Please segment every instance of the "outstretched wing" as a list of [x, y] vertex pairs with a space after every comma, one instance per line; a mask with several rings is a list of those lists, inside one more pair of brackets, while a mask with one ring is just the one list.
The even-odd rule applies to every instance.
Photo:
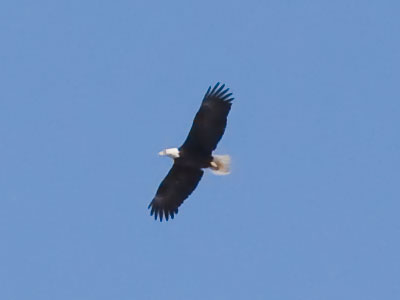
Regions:
[[165, 178], [161, 183], [154, 198], [148, 208], [151, 209], [151, 215], [154, 215], [156, 220], [158, 215], [161, 222], [164, 215], [167, 221], [169, 217], [174, 218], [174, 215], [178, 213], [178, 208], [183, 202], [193, 191], [197, 186], [203, 174], [203, 170], [179, 165], [175, 163]]
[[231, 108], [232, 103], [230, 102], [235, 98], [231, 98], [232, 93], [227, 94], [229, 89], [224, 89], [225, 85], [219, 86], [218, 82], [211, 91], [211, 85], [205, 95], [200, 108], [196, 115], [192, 126], [187, 138], [180, 149], [195, 149], [209, 155], [216, 147], [223, 135], [226, 127], [228, 114]]

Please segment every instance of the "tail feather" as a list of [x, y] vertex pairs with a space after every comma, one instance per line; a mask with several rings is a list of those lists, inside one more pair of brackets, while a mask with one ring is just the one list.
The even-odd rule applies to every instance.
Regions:
[[210, 167], [212, 172], [217, 175], [226, 175], [230, 174], [230, 167], [231, 159], [229, 155], [214, 155], [213, 158], [213, 160]]

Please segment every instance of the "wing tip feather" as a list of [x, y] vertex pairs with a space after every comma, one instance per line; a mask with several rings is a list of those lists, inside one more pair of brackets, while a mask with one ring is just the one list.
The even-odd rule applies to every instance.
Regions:
[[220, 82], [218, 82], [213, 86], [212, 90], [210, 85], [204, 97], [204, 100], [209, 99], [209, 97], [215, 97], [219, 100], [226, 102], [229, 102], [233, 100], [235, 98], [228, 98], [234, 93], [225, 94], [231, 89], [229, 88], [224, 89], [226, 85], [224, 84], [223, 83], [220, 87]]
[[210, 95], [213, 95], [215, 91], [218, 87], [220, 83], [221, 82], [217, 82], [213, 88], [210, 93]]
[[150, 213], [150, 217], [154, 215], [154, 220], [159, 220], [161, 223], [163, 220], [167, 221], [174, 219], [175, 215], [179, 214], [178, 213], [178, 208], [170, 210], [161, 208], [154, 205], [154, 200], [149, 204], [148, 209], [151, 209]]

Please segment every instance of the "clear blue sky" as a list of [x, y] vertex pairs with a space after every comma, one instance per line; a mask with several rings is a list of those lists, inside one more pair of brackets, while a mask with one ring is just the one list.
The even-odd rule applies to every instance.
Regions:
[[[272, 299], [337, 300], [400, 299], [400, 22], [398, 1], [56, 1], [6, 1], [0, 7], [0, 300], [170, 299]], [[184, 204], [174, 221], [160, 223], [151, 218], [147, 207], [171, 165], [171, 160], [156, 156], [161, 149], [181, 145], [207, 88], [218, 81], [226, 83], [236, 98], [229, 118], [227, 131], [218, 148], [218, 153], [230, 153], [233, 159], [233, 174], [220, 178], [207, 172], [196, 191]]]

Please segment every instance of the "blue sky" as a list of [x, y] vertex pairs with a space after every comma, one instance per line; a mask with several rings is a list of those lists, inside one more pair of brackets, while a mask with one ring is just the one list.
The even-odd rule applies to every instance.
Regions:
[[[0, 299], [83, 299], [336, 299], [400, 299], [400, 183], [400, 91], [400, 25], [398, 1], [285, 1], [3, 1], [0, 5], [0, 247]], [[229, 117], [227, 131], [216, 152], [232, 154], [234, 170], [230, 176], [215, 176], [207, 172], [194, 194], [186, 201], [173, 221], [159, 223], [150, 218], [147, 206], [171, 165], [171, 160], [156, 156], [161, 149], [180, 145], [184, 140], [206, 89], [218, 81], [226, 83], [236, 97]]]

